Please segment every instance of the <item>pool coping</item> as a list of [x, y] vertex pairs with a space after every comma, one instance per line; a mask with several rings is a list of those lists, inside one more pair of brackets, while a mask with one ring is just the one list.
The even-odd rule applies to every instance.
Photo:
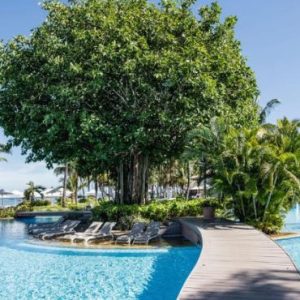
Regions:
[[296, 233], [288, 235], [284, 236], [272, 237], [270, 238], [275, 241], [282, 240], [297, 238], [300, 238], [300, 233]]

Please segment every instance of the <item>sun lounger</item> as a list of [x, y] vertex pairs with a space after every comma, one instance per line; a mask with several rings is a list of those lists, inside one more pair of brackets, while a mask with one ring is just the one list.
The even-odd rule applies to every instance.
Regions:
[[144, 223], [138, 222], [140, 223], [135, 223], [129, 233], [124, 235], [119, 236], [115, 241], [115, 243], [124, 243], [131, 244], [131, 243], [134, 239], [136, 237], [143, 233], [145, 228], [145, 223]]
[[156, 222], [152, 221], [147, 227], [146, 231], [133, 239], [133, 244], [147, 244], [152, 240], [155, 238], [159, 237], [160, 223], [161, 222]]
[[37, 235], [36, 237], [43, 239], [41, 240], [49, 239], [63, 235], [74, 233], [74, 229], [79, 225], [80, 221], [71, 221], [67, 224], [62, 226], [58, 229], [50, 230], [44, 232]]
[[111, 240], [113, 237], [112, 230], [113, 228], [116, 224], [116, 222], [106, 222], [96, 234], [92, 234], [80, 237], [78, 237], [73, 241], [82, 241], [86, 243], [88, 243], [91, 241], [99, 240], [104, 239], [110, 238]]
[[33, 235], [37, 235], [41, 233], [43, 233], [47, 231], [59, 230], [63, 228], [72, 222], [72, 220], [67, 220], [60, 223], [55, 223], [51, 226], [40, 227], [34, 228], [29, 231], [29, 233]]
[[50, 229], [61, 225], [64, 221], [65, 223], [65, 218], [61, 217], [58, 221], [54, 222], [43, 223], [29, 224], [28, 227], [28, 233], [33, 233], [34, 231]]
[[74, 232], [76, 233], [61, 236], [57, 239], [60, 239], [58, 240], [69, 241], [73, 243], [75, 239], [87, 236], [94, 234], [96, 234], [99, 230], [103, 223], [104, 222], [92, 222], [88, 228], [83, 232]]

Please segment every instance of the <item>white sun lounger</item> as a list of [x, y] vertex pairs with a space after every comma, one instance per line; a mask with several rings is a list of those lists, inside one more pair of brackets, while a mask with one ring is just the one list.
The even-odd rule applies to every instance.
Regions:
[[84, 236], [80, 237], [78, 237], [73, 241], [82, 241], [86, 243], [88, 243], [91, 241], [99, 240], [104, 239], [110, 238], [111, 240], [113, 237], [112, 230], [113, 228], [116, 224], [116, 222], [106, 222], [97, 233]]
[[37, 235], [37, 237], [43, 240], [48, 239], [49, 239], [63, 235], [68, 234], [74, 233], [74, 229], [79, 225], [80, 221], [70, 221], [68, 224], [64, 225], [58, 229], [50, 230], [44, 232]]
[[33, 224], [29, 224], [28, 227], [28, 233], [31, 234], [37, 234], [40, 230], [40, 232], [48, 230], [53, 230], [51, 229], [57, 228], [66, 222], [67, 222], [64, 218], [60, 218], [57, 222], [41, 223]]
[[79, 239], [82, 237], [88, 236], [94, 234], [96, 234], [99, 230], [103, 223], [104, 222], [92, 222], [88, 228], [83, 232], [76, 232], [72, 234], [69, 234], [58, 237], [59, 240], [74, 242], [77, 238]]

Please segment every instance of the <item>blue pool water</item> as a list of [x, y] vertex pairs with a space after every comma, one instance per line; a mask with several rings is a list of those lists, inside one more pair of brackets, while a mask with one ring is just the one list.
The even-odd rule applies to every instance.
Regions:
[[285, 232], [300, 232], [300, 206], [298, 203], [294, 208], [290, 210], [285, 219], [285, 224], [283, 230]]
[[[16, 299], [20, 300], [37, 299], [59, 299], [63, 300], [72, 299], [114, 299], [118, 300], [127, 299], [155, 300], [164, 299], [176, 299], [177, 295], [200, 255], [200, 247], [184, 247], [162, 248], [147, 250], [133, 249], [129, 250], [113, 249], [100, 250], [96, 249], [77, 249], [58, 247], [49, 247], [31, 244], [26, 232], [26, 224], [21, 221], [7, 221], [0, 221], [0, 299]], [[37, 221], [50, 221], [45, 219], [38, 219]]]
[[[299, 271], [300, 271], [300, 238], [296, 237], [297, 238], [291, 238], [281, 239], [276, 241], [286, 252], [291, 258], [295, 264]], [[285, 223], [284, 227], [282, 231], [285, 232], [289, 232], [300, 233], [300, 206], [298, 203], [294, 208], [290, 210], [285, 219]]]
[[298, 238], [293, 238], [281, 239], [276, 241], [289, 255], [295, 264], [299, 271], [300, 271], [300, 238], [296, 237]]

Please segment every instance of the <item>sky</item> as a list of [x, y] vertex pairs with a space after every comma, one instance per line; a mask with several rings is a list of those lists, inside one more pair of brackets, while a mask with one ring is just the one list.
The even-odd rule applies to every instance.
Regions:
[[[242, 51], [250, 66], [255, 72], [260, 92], [259, 102], [262, 106], [268, 101], [274, 98], [278, 99], [283, 103], [273, 111], [269, 118], [269, 122], [274, 122], [279, 118], [286, 116], [292, 119], [299, 118], [300, 102], [298, 98], [300, 94], [300, 41], [299, 37], [300, 21], [300, 0], [220, 0], [219, 3], [223, 10], [223, 17], [233, 15], [238, 17], [238, 22], [236, 26], [236, 36], [241, 41]], [[44, 162], [25, 164], [25, 157], [22, 156], [19, 148], [13, 148], [11, 155], [6, 155], [7, 161], [0, 163], [0, 187], [9, 190], [22, 190], [26, 187], [26, 183], [31, 180], [38, 184], [49, 187], [58, 185], [58, 179], [53, 174], [53, 170], [47, 170]], [[0, 39], [6, 41], [19, 34], [28, 35], [31, 29], [39, 25], [45, 17], [45, 13], [38, 4], [42, 0], [0, 0]], [[194, 8], [195, 13], [200, 6], [211, 3], [211, 0], [196, 1]], [[5, 142], [6, 138], [0, 130], [0, 142]]]

